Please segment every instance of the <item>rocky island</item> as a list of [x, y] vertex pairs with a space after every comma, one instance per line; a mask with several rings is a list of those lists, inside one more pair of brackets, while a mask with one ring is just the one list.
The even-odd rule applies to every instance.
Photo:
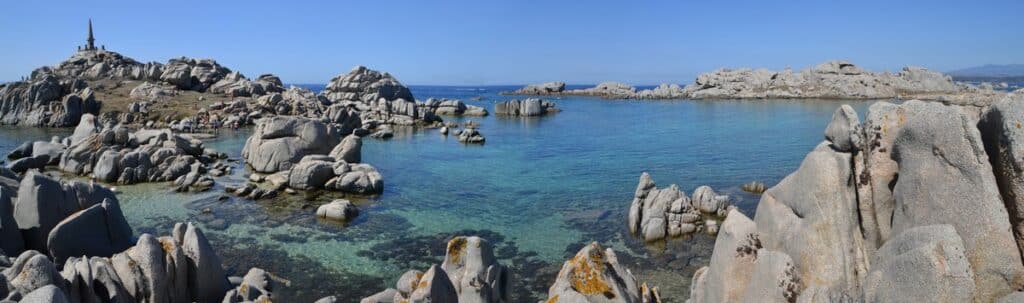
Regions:
[[745, 68], [737, 69], [721, 69], [699, 75], [694, 82], [683, 87], [675, 84], [662, 84], [653, 89], [638, 90], [630, 85], [614, 82], [605, 82], [591, 88], [566, 90], [564, 82], [552, 82], [527, 86], [504, 94], [512, 95], [569, 96], [588, 96], [612, 99], [867, 99], [913, 99], [949, 102], [958, 104], [987, 105], [999, 100], [1004, 94], [988, 87], [957, 83], [948, 75], [918, 67], [908, 66], [896, 73], [872, 73], [846, 61], [837, 60], [825, 62], [814, 67], [799, 71], [788, 69], [781, 71]]

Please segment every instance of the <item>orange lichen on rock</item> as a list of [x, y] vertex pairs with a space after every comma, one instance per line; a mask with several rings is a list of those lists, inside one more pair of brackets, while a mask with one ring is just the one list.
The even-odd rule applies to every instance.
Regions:
[[465, 249], [467, 244], [467, 239], [464, 237], [456, 237], [448, 242], [447, 251], [449, 257], [452, 263], [458, 263], [460, 259], [462, 253]]
[[558, 302], [559, 295], [554, 295], [545, 302], [550, 303], [554, 303]]
[[570, 260], [574, 269], [570, 276], [570, 281], [574, 290], [584, 295], [593, 295], [602, 294], [610, 297], [614, 297], [610, 287], [603, 277], [605, 269], [604, 259], [604, 255], [601, 251], [599, 246], [595, 246], [589, 254], [578, 254]]

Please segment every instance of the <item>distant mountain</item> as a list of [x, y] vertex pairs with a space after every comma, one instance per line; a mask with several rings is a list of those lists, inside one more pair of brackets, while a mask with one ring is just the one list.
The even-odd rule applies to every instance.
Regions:
[[998, 65], [990, 64], [981, 66], [961, 69], [948, 72], [948, 74], [956, 78], [1024, 78], [1024, 64], [1014, 64]]

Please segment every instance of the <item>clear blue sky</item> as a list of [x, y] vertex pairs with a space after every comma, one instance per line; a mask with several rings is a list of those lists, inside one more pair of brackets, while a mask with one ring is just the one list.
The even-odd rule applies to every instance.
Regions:
[[806, 67], [832, 58], [847, 59], [873, 70], [895, 70], [905, 65], [919, 65], [944, 71], [983, 64], [1024, 63], [1024, 1], [554, 1], [239, 1], [10, 1], [0, 11], [0, 36], [5, 42], [0, 49], [0, 80], [16, 80], [38, 66], [55, 64], [67, 58], [85, 39], [87, 17], [93, 18], [98, 43], [141, 61], [163, 61], [178, 56], [212, 58], [251, 77], [264, 73], [276, 73], [287, 83], [322, 83], [358, 64], [390, 72], [407, 84], [517, 84], [556, 80], [585, 84], [614, 80], [633, 84], [688, 83], [700, 72], [726, 67]]

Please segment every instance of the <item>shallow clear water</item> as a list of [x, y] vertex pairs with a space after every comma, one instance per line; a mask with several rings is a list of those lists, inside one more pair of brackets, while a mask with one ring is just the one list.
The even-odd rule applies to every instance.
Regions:
[[[464, 145], [433, 130], [397, 129], [395, 138], [386, 141], [364, 138], [363, 161], [378, 167], [385, 179], [385, 194], [375, 198], [348, 197], [362, 207], [360, 217], [346, 226], [314, 219], [315, 206], [330, 201], [336, 194], [310, 193], [256, 202], [237, 199], [223, 195], [223, 185], [241, 184], [247, 175], [240, 163], [233, 175], [218, 180], [218, 188], [202, 194], [171, 193], [165, 183], [120, 187], [123, 210], [137, 233], [167, 234], [173, 222], [187, 220], [202, 223], [232, 274], [243, 274], [248, 267], [259, 266], [293, 281], [293, 285], [274, 293], [284, 301], [310, 301], [326, 295], [337, 295], [348, 303], [390, 286], [407, 268], [423, 269], [443, 259], [445, 240], [455, 234], [478, 234], [495, 243], [500, 261], [514, 270], [515, 289], [529, 290], [513, 295], [516, 302], [536, 302], [547, 290], [562, 262], [591, 240], [616, 248], [620, 260], [643, 280], [651, 281], [673, 302], [684, 301], [693, 271], [707, 264], [714, 240], [705, 236], [648, 246], [627, 234], [624, 217], [641, 171], [650, 172], [659, 187], [675, 183], [687, 192], [704, 183], [732, 195], [737, 204], [751, 216], [758, 197], [741, 193], [739, 185], [756, 179], [771, 186], [797, 167], [805, 154], [823, 139], [823, 131], [839, 101], [634, 101], [587, 98], [551, 98], [563, 112], [536, 118], [479, 117], [446, 119], [478, 121], [487, 141], [483, 146]], [[496, 94], [515, 87], [412, 87], [417, 98], [450, 97], [493, 110], [494, 102], [512, 98]], [[0, 128], [0, 149], [9, 150], [24, 140], [64, 135], [69, 131], [9, 128]], [[206, 145], [238, 157], [248, 131], [226, 132]], [[851, 102], [863, 117], [867, 102]]]

